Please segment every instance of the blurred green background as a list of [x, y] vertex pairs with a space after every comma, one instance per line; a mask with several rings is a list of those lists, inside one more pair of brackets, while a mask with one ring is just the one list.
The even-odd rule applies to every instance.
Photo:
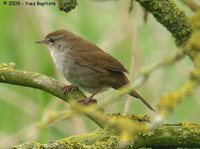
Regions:
[[[34, 42], [44, 38], [46, 34], [59, 29], [67, 29], [91, 41], [120, 60], [131, 73], [126, 75], [132, 80], [142, 67], [162, 59], [166, 56], [174, 54], [177, 49], [170, 33], [163, 27], [149, 14], [148, 21], [144, 24], [143, 15], [143, 9], [136, 3], [134, 3], [134, 9], [130, 15], [128, 12], [130, 1], [126, 0], [99, 2], [91, 0], [78, 0], [79, 5], [74, 10], [67, 14], [58, 10], [57, 6], [48, 7], [26, 6], [5, 6], [0, 2], [0, 63], [4, 63], [15, 62], [18, 69], [37, 72], [57, 79], [63, 82], [67, 82], [55, 68], [49, 53], [45, 46], [35, 44]], [[19, 144], [24, 142], [35, 141], [42, 143], [47, 143], [51, 141], [76, 134], [87, 133], [98, 128], [98, 126], [85, 116], [79, 115], [74, 115], [64, 119], [56, 121], [52, 124], [40, 129], [34, 126], [46, 117], [49, 113], [62, 111], [67, 109], [67, 104], [55, 97], [39, 90], [6, 84], [0, 84], [0, 147], [6, 147]], [[189, 75], [188, 75], [193, 66], [188, 57], [172, 66], [166, 67], [154, 73], [149, 80], [137, 90], [142, 95], [154, 106], [163, 93], [172, 91], [180, 86]], [[199, 91], [194, 91], [193, 96], [188, 97], [173, 113], [165, 122], [172, 122], [187, 121], [200, 122], [200, 118], [197, 113], [200, 107]], [[142, 103], [135, 100], [127, 100], [128, 96], [126, 96], [104, 109], [111, 113], [117, 112], [124, 113], [140, 113], [155, 116]], [[178, 7], [186, 12], [188, 16], [193, 15], [190, 10], [176, 0]], [[112, 93], [112, 90], [98, 95], [96, 99], [100, 99]]]

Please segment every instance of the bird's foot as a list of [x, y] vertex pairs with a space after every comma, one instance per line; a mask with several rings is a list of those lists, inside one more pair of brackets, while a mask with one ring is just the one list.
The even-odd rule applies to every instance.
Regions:
[[63, 87], [62, 93], [63, 97], [67, 92], [73, 91], [72, 90], [76, 89], [76, 87], [72, 85], [66, 85]]
[[90, 104], [96, 104], [97, 102], [97, 100], [95, 99], [90, 98], [92, 97], [88, 97], [88, 98], [80, 100], [78, 101], [80, 102], [82, 106], [86, 106]]

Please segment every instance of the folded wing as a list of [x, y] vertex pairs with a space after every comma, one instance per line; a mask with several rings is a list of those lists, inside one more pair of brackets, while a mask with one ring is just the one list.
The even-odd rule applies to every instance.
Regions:
[[77, 63], [81, 65], [89, 66], [90, 67], [102, 72], [106, 70], [114, 71], [119, 72], [128, 72], [120, 62], [116, 59], [110, 55], [106, 53], [98, 47], [88, 41], [87, 41], [83, 39], [83, 41], [81, 41], [76, 45], [75, 45], [74, 49], [77, 51], [75, 52], [79, 52], [79, 55], [75, 55], [74, 53], [75, 51], [71, 51], [71, 55], [72, 54], [75, 61]]

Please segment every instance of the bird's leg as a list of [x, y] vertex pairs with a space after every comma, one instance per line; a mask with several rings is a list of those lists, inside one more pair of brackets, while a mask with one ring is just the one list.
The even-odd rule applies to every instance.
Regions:
[[67, 92], [69, 92], [75, 89], [76, 87], [72, 85], [65, 85], [63, 88], [62, 93], [63, 97]]
[[85, 106], [91, 103], [94, 104], [92, 103], [97, 103], [97, 100], [92, 98], [100, 91], [101, 87], [100, 87], [96, 90], [95, 91], [91, 96], [90, 96], [85, 99], [78, 101], [84, 106]]

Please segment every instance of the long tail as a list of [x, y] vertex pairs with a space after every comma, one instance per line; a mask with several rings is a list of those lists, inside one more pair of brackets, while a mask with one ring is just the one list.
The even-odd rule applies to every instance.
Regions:
[[[115, 81], [114, 84], [112, 81], [111, 86], [115, 89], [117, 89], [124, 86], [125, 85], [129, 84], [129, 81], [123, 72], [115, 72], [114, 74], [114, 71], [111, 73], [116, 75], [113, 75], [113, 77]], [[152, 106], [134, 90], [128, 94], [130, 95], [141, 100], [148, 108], [155, 112], [156, 112]]]
[[155, 112], [156, 112], [152, 106], [142, 97], [135, 91], [133, 91], [129, 94], [132, 96], [139, 99], [150, 109]]

